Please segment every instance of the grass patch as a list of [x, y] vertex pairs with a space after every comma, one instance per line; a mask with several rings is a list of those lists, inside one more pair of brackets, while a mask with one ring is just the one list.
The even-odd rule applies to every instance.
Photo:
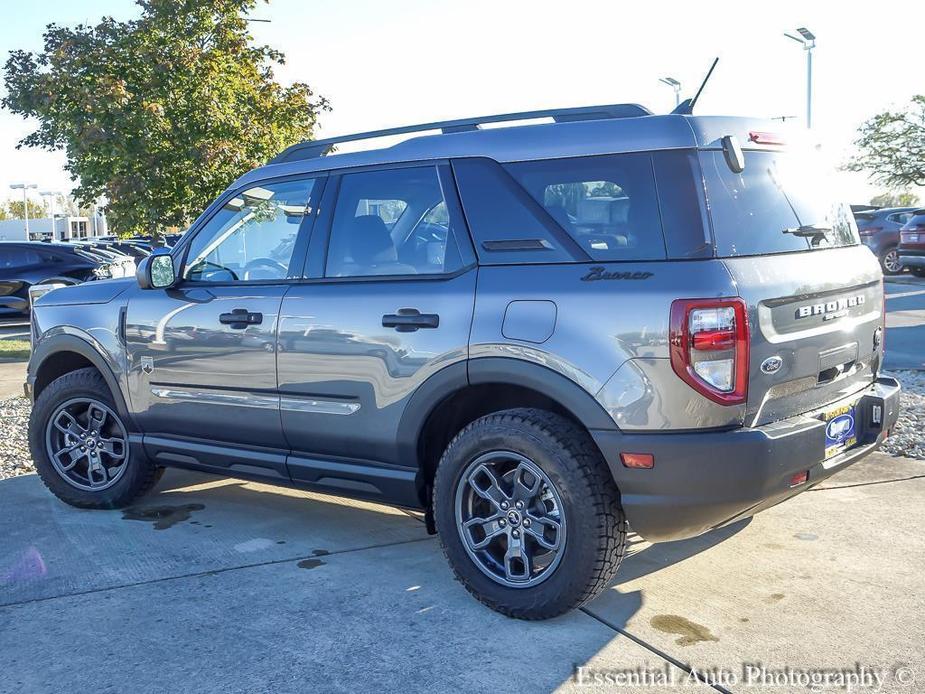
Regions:
[[9, 339], [0, 339], [0, 360], [28, 360], [31, 352], [31, 346], [29, 340]]

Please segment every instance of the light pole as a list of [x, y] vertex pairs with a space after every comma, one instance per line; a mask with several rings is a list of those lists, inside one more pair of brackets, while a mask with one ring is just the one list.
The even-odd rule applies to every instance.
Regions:
[[50, 206], [52, 234], [52, 241], [57, 241], [56, 224], [55, 199], [60, 193], [56, 191], [39, 191], [40, 196], [50, 198]]
[[29, 240], [30, 229], [29, 228], [29, 218], [28, 207], [27, 190], [38, 188], [37, 184], [17, 183], [19, 184], [11, 184], [10, 188], [14, 190], [23, 189], [24, 217], [25, 223], [26, 239]]
[[808, 129], [812, 127], [812, 52], [815, 47], [816, 36], [805, 27], [801, 27], [796, 30], [800, 36], [798, 37], [788, 33], [783, 34], [787, 37], [801, 44], [806, 54], [807, 75], [806, 84], [807, 89], [806, 104], [806, 121]]
[[664, 77], [659, 79], [660, 82], [669, 86], [673, 89], [675, 96], [676, 103], [676, 107], [680, 104], [680, 99], [681, 83], [677, 80], [671, 77]]

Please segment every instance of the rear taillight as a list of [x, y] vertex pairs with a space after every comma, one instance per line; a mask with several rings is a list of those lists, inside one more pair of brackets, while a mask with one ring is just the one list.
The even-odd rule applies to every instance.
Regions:
[[862, 236], [870, 236], [882, 231], [882, 227], [866, 227], [864, 228], [859, 228], [859, 234]]
[[672, 366], [677, 375], [698, 392], [721, 405], [733, 405], [745, 403], [747, 396], [749, 348], [749, 333], [746, 303], [740, 298], [726, 299], [680, 299], [672, 303], [670, 321], [670, 353]]

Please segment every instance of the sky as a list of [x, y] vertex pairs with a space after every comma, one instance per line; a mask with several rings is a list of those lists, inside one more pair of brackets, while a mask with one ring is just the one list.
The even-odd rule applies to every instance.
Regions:
[[[276, 0], [259, 5], [250, 16], [271, 21], [251, 24], [255, 40], [285, 52], [288, 61], [275, 72], [281, 82], [303, 81], [330, 100], [333, 110], [322, 116], [319, 137], [442, 119], [545, 108], [629, 102], [640, 103], [659, 113], [674, 107], [674, 92], [657, 80], [667, 75], [682, 81], [682, 95], [692, 96], [715, 56], [721, 59], [697, 106], [697, 113], [768, 117], [795, 116], [803, 123], [806, 93], [805, 55], [801, 46], [782, 35], [804, 25], [818, 36], [814, 53], [813, 138], [833, 168], [848, 157], [858, 125], [879, 111], [907, 103], [913, 94], [925, 92], [925, 55], [920, 44], [925, 3], [883, 0], [877, 4], [802, 0], [767, 3], [582, 0]], [[70, 26], [109, 15], [124, 21], [141, 13], [132, 0], [43, 0], [39, 2], [1, 0], [0, 62], [14, 49], [40, 50], [43, 28], [50, 22]], [[70, 191], [62, 153], [15, 148], [36, 124], [0, 109], [0, 201], [12, 194], [10, 182], [36, 182], [40, 189]], [[858, 174], [835, 171], [834, 176], [849, 202], [863, 202], [884, 189]]]

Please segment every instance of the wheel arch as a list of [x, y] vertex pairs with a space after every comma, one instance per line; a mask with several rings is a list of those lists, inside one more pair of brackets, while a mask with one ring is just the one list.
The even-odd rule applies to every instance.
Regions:
[[37, 399], [43, 390], [55, 379], [69, 372], [82, 368], [93, 367], [101, 374], [114, 399], [119, 415], [127, 421], [134, 422], [116, 376], [106, 359], [92, 344], [73, 334], [59, 334], [42, 340], [35, 349], [29, 364], [28, 379], [33, 399]]
[[429, 504], [429, 491], [439, 458], [452, 437], [467, 424], [483, 415], [506, 409], [529, 407], [548, 410], [568, 418], [586, 431], [597, 430], [619, 431], [617, 426], [606, 411], [591, 394], [569, 378], [547, 367], [515, 358], [495, 357], [481, 357], [447, 367], [433, 375], [418, 388], [405, 410], [399, 426], [398, 437], [402, 460], [413, 461], [418, 470], [418, 492], [424, 507]]

